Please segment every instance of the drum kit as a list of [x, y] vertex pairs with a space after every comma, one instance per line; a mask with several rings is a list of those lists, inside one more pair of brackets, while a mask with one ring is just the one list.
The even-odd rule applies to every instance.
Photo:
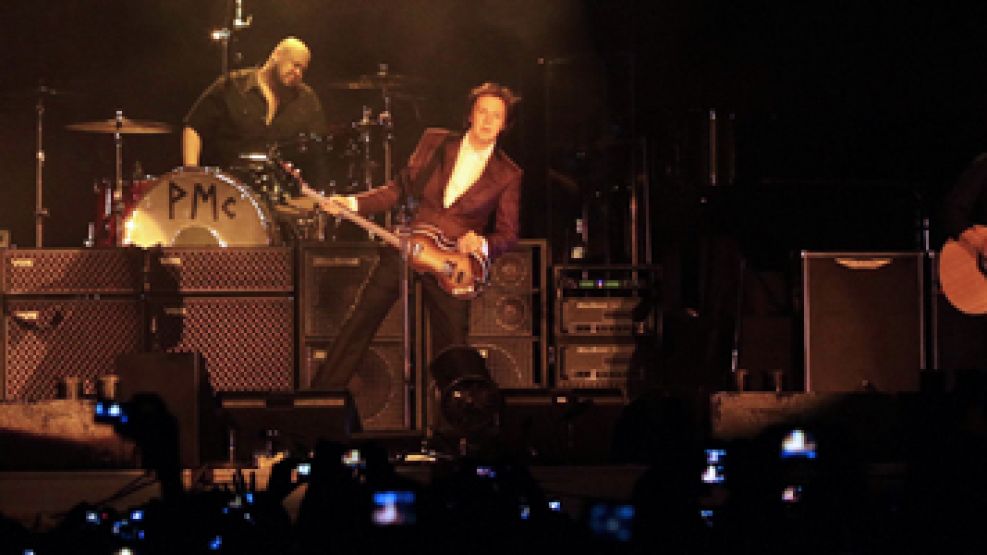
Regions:
[[419, 81], [406, 76], [389, 74], [382, 63], [377, 73], [329, 84], [335, 90], [380, 91], [384, 107], [376, 115], [365, 105], [360, 118], [350, 124], [333, 126], [327, 135], [306, 134], [268, 147], [264, 152], [241, 152], [240, 162], [230, 167], [180, 167], [159, 176], [144, 176], [138, 167], [130, 180], [123, 176], [123, 140], [125, 136], [173, 133], [175, 129], [164, 122], [129, 119], [119, 110], [112, 119], [72, 123], [66, 126], [70, 131], [114, 135], [115, 173], [113, 179], [99, 179], [94, 183], [95, 213], [85, 244], [89, 246], [259, 246], [285, 244], [295, 240], [353, 239], [353, 230], [321, 213], [312, 201], [290, 195], [291, 172], [284, 169], [284, 162], [299, 158], [321, 157], [328, 174], [327, 194], [354, 194], [389, 180], [392, 174], [392, 147], [394, 131], [390, 105], [394, 96], [410, 97]]

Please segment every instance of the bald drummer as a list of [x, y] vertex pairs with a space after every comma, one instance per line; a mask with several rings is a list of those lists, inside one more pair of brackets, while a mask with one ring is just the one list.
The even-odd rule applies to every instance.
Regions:
[[311, 60], [311, 52], [305, 43], [293, 36], [280, 41], [262, 66], [237, 70], [219, 78], [203, 92], [185, 117], [182, 141], [182, 159], [185, 166], [205, 165], [227, 167], [238, 163], [240, 153], [263, 151], [267, 145], [294, 139], [300, 134], [325, 134], [327, 130], [323, 109], [316, 93], [302, 80]]

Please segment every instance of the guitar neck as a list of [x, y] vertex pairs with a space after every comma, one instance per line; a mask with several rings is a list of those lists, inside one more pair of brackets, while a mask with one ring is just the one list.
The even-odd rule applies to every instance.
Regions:
[[[339, 203], [335, 203], [339, 210], [339, 216], [362, 228], [366, 231], [375, 235], [393, 247], [401, 249], [401, 241], [396, 235], [372, 221], [360, 215]], [[317, 200], [324, 199], [325, 197], [308, 186], [303, 184], [301, 190], [305, 195]]]

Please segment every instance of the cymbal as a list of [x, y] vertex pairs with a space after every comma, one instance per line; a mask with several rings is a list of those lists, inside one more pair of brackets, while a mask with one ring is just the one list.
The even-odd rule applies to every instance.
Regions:
[[395, 74], [386, 74], [382, 75], [374, 74], [366, 74], [356, 77], [355, 79], [343, 80], [329, 83], [328, 87], [332, 89], [345, 90], [392, 90], [396, 89], [405, 90], [417, 88], [421, 88], [421, 79], [407, 75]]
[[106, 133], [110, 134], [118, 132], [125, 134], [163, 134], [173, 132], [172, 127], [166, 123], [147, 120], [136, 120], [124, 117], [120, 122], [120, 126], [118, 129], [116, 119], [112, 119], [74, 123], [66, 125], [68, 130], [96, 133]]

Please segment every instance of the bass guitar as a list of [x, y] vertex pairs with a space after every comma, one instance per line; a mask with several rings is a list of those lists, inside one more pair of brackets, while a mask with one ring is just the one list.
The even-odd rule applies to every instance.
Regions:
[[[334, 206], [339, 209], [337, 216], [353, 223], [380, 239], [390, 246], [399, 250], [406, 248], [410, 267], [418, 273], [434, 276], [439, 286], [452, 297], [463, 300], [474, 299], [488, 283], [490, 266], [489, 259], [480, 252], [465, 254], [458, 251], [455, 241], [446, 238], [439, 229], [433, 226], [422, 224], [414, 225], [405, 241], [396, 234], [361, 216], [344, 205], [337, 202]], [[296, 182], [299, 193], [316, 201], [326, 200], [326, 197], [313, 189], [300, 177], [297, 171], [288, 166], [284, 169], [291, 174]]]
[[944, 295], [956, 309], [966, 314], [975, 315], [987, 314], [987, 258], [984, 251], [987, 246], [987, 227], [978, 225], [970, 228], [963, 233], [958, 240], [949, 239], [939, 253], [939, 280]]

